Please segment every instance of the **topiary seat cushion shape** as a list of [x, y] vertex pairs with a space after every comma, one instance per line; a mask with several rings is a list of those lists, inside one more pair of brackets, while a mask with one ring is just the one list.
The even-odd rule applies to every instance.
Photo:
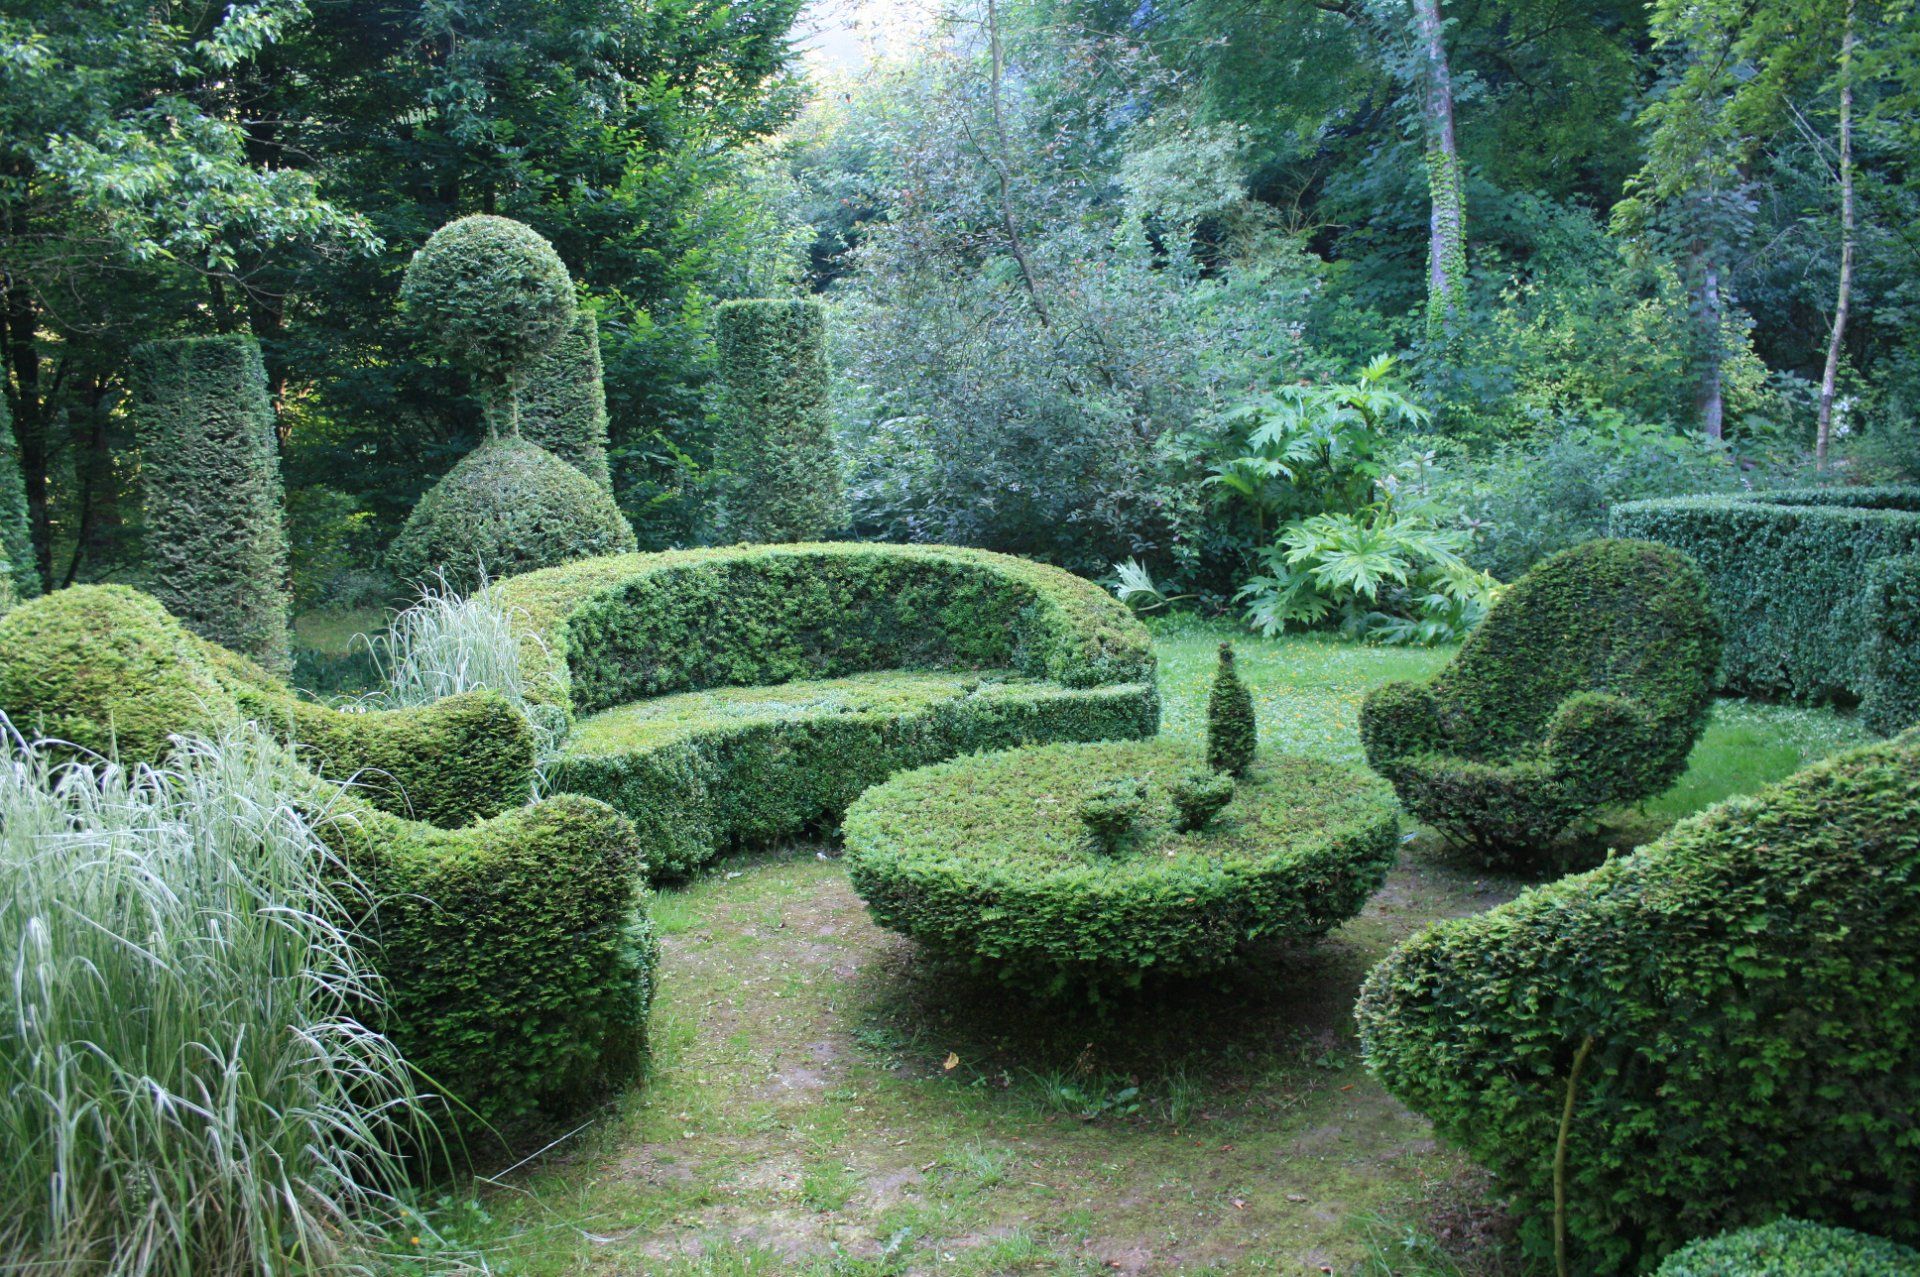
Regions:
[[1643, 1272], [1685, 1240], [1790, 1214], [1857, 1227], [1910, 1245], [1920, 1240], [1920, 730], [1834, 758], [1687, 820], [1638, 852], [1539, 888], [1480, 916], [1441, 923], [1403, 945], [1367, 977], [1357, 1011], [1367, 1063], [1385, 1086], [1493, 1172], [1520, 1215], [1525, 1248], [1542, 1259], [1553, 1254], [1556, 1151], [1572, 1085], [1564, 1165], [1570, 1250], [1583, 1273]]
[[1314, 939], [1355, 916], [1384, 880], [1396, 857], [1399, 816], [1388, 787], [1362, 769], [1297, 757], [1264, 756], [1251, 763], [1223, 806], [1209, 803], [1196, 821], [1181, 806], [1200, 778], [1217, 779], [1200, 751], [1158, 740], [1054, 745], [975, 755], [904, 773], [860, 796], [845, 817], [845, 866], [876, 921], [968, 966], [1039, 994], [1098, 994], [1160, 975], [1201, 975], [1230, 965], [1252, 945]]
[[1708, 604], [1706, 582], [1685, 554], [1651, 542], [1603, 538], [1547, 557], [1508, 589], [1448, 667], [1428, 683], [1395, 682], [1370, 691], [1361, 706], [1360, 727], [1367, 760], [1391, 782], [1409, 811], [1455, 838], [1511, 862], [1543, 857], [1547, 847], [1571, 822], [1602, 807], [1651, 797], [1678, 778], [1707, 718], [1720, 651], [1720, 627]]
[[525, 719], [496, 692], [467, 693], [414, 710], [349, 713], [302, 701], [257, 665], [188, 633], [155, 599], [123, 586], [77, 586], [37, 598], [0, 617], [0, 709], [21, 733], [45, 735], [129, 763], [164, 759], [174, 735], [210, 737], [249, 719], [294, 744], [315, 773], [316, 827], [367, 884], [372, 896], [342, 901], [352, 923], [372, 940], [388, 1003], [387, 1033], [425, 1078], [424, 1088], [457, 1102], [450, 1116], [469, 1136], [567, 1116], [639, 1070], [656, 954], [643, 891], [644, 867], [633, 825], [604, 804], [570, 794], [531, 804], [535, 741]]
[[596, 559], [508, 579], [495, 595], [524, 626], [523, 663], [534, 672], [528, 694], [569, 714], [572, 734], [548, 773], [554, 788], [604, 799], [635, 821], [655, 875], [683, 875], [733, 844], [792, 835], [833, 824], [862, 790], [899, 771], [975, 751], [1059, 740], [1087, 741], [1152, 735], [1158, 726], [1159, 703], [1149, 636], [1125, 608], [1092, 582], [1020, 558], [951, 547], [827, 543], [731, 547]]

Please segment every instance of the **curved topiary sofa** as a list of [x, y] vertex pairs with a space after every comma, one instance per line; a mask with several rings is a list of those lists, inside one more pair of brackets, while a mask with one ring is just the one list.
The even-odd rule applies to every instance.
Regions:
[[1376, 688], [1362, 702], [1359, 725], [1369, 764], [1391, 781], [1406, 807], [1427, 823], [1511, 862], [1538, 859], [1567, 824], [1599, 807], [1650, 797], [1676, 780], [1708, 716], [1721, 638], [1701, 574], [1682, 553], [1647, 541], [1595, 540], [1548, 557], [1510, 587], [1446, 669], [1426, 684], [1399, 682]]
[[1641, 1272], [1688, 1239], [1789, 1214], [1853, 1225], [1912, 1245], [1920, 1234], [1920, 736], [1919, 729], [1814, 766], [1751, 796], [1712, 807], [1636, 853], [1532, 891], [1483, 915], [1441, 923], [1403, 945], [1369, 975], [1356, 1008], [1367, 1063], [1384, 1085], [1494, 1172], [1521, 1215], [1524, 1244], [1537, 1256], [1552, 1255], [1556, 1150], [1576, 1060], [1581, 1061], [1565, 1148], [1567, 1229], [1582, 1272]]
[[940, 547], [837, 543], [730, 547], [594, 559], [511, 578], [495, 588], [524, 628], [530, 700], [561, 707], [571, 717], [571, 738], [547, 772], [552, 788], [603, 799], [634, 821], [656, 875], [685, 874], [733, 843], [792, 835], [837, 819], [862, 791], [894, 773], [971, 752], [1034, 743], [1144, 737], [1158, 729], [1159, 703], [1149, 636], [1127, 610], [1096, 585], [1057, 569], [984, 551]]
[[[248, 719], [297, 744], [319, 776], [356, 783], [345, 791], [315, 786], [328, 817], [320, 828], [372, 890], [372, 914], [359, 920], [380, 947], [376, 964], [387, 986], [390, 1021], [383, 1027], [434, 1089], [489, 1125], [510, 1128], [532, 1118], [559, 1118], [635, 1072], [642, 1057], [655, 947], [644, 909], [643, 865], [632, 825], [603, 804], [570, 794], [530, 805], [535, 745], [525, 718], [494, 692], [464, 694], [415, 711], [344, 712], [301, 701], [257, 665], [189, 634], [157, 601], [123, 586], [79, 586], [43, 596], [0, 617], [0, 707], [20, 729], [133, 762], [163, 759], [172, 734], [210, 736]], [[433, 823], [403, 818], [417, 809]]]
[[[1722, 677], [1732, 691], [1812, 699], [1873, 700], [1880, 675], [1870, 662], [1871, 571], [1881, 560], [1920, 553], [1920, 485], [1789, 490], [1640, 501], [1616, 506], [1608, 517], [1612, 534], [1668, 543], [1692, 557], [1707, 576], [1713, 604], [1727, 628]], [[1919, 696], [1910, 686], [1895, 695]]]

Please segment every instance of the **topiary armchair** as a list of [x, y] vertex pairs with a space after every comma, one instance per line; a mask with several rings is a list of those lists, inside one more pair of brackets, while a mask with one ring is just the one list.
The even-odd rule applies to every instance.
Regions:
[[1512, 585], [1450, 665], [1428, 684], [1395, 683], [1373, 690], [1362, 704], [1359, 726], [1369, 763], [1391, 782], [1409, 811], [1457, 839], [1510, 862], [1538, 854], [1572, 822], [1603, 806], [1640, 800], [1662, 791], [1678, 777], [1707, 717], [1720, 650], [1720, 631], [1702, 574], [1683, 553], [1648, 541], [1595, 540], [1549, 557]]

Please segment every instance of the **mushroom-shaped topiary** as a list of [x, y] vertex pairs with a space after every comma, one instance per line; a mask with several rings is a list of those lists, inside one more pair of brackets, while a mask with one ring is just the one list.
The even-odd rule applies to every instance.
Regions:
[[567, 268], [547, 240], [522, 222], [490, 215], [474, 215], [452, 222], [435, 232], [410, 262], [400, 295], [402, 303], [435, 344], [474, 375], [480, 385], [490, 432], [502, 427], [517, 431], [517, 397], [536, 360], [557, 344], [576, 322], [577, 301]]
[[388, 554], [389, 567], [405, 580], [419, 580], [440, 572], [456, 589], [473, 589], [483, 572], [497, 578], [595, 556], [634, 551], [635, 535], [608, 492], [567, 463], [527, 441], [512, 438], [490, 440], [463, 459], [419, 502]]
[[1234, 652], [1230, 644], [1222, 642], [1219, 648], [1219, 659], [1208, 703], [1207, 728], [1207, 756], [1209, 765], [1216, 770], [1235, 776], [1244, 775], [1255, 758], [1257, 733], [1253, 704], [1250, 693], [1237, 675]]

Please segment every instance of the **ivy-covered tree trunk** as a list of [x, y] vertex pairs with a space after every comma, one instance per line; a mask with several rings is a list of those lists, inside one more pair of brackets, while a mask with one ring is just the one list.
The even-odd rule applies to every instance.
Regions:
[[1424, 67], [1423, 115], [1425, 120], [1426, 158], [1431, 200], [1426, 336], [1430, 346], [1448, 351], [1457, 339], [1465, 310], [1466, 268], [1466, 208], [1461, 166], [1456, 143], [1451, 75], [1438, 0], [1413, 0]]
[[1816, 469], [1826, 470], [1832, 437], [1833, 410], [1837, 378], [1849, 313], [1855, 243], [1855, 218], [1852, 145], [1853, 63], [1856, 36], [1854, 0], [1847, 0], [1838, 68], [1839, 94], [1838, 176], [1841, 198], [1841, 246], [1836, 303], [1821, 385], [1816, 436]]
[[1722, 329], [1724, 307], [1718, 266], [1708, 262], [1702, 273], [1698, 302], [1703, 347], [1697, 401], [1703, 431], [1710, 439], [1721, 439], [1724, 432], [1723, 344]]

